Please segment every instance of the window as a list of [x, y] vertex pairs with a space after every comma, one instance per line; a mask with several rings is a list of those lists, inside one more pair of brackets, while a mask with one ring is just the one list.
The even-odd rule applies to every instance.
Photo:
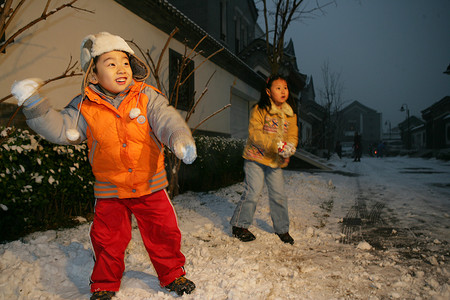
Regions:
[[[182, 67], [183, 57], [181, 54], [171, 49], [169, 51], [169, 86], [170, 84], [169, 93], [169, 100], [172, 94], [172, 100], [170, 104], [174, 106], [178, 109], [188, 111], [192, 106], [194, 102], [194, 74], [192, 74], [186, 82], [182, 85], [180, 87], [178, 91], [178, 100], [176, 104], [176, 98], [174, 86], [177, 80], [180, 68]], [[183, 82], [186, 78], [194, 69], [194, 62], [190, 59], [182, 74], [180, 82]]]
[[242, 25], [241, 30], [241, 37], [240, 41], [241, 40], [244, 48], [245, 47], [247, 46], [247, 30], [246, 26]]
[[447, 123], [445, 127], [446, 129], [446, 144], [449, 145], [450, 143], [450, 123]]
[[226, 41], [227, 33], [227, 7], [226, 0], [222, 0], [220, 4], [220, 37], [222, 41]]
[[236, 17], [235, 24], [235, 54], [237, 54], [239, 53], [241, 48], [240, 43], [240, 19], [237, 15]]

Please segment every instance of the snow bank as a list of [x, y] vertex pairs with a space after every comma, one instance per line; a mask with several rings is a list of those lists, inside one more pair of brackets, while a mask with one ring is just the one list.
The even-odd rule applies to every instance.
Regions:
[[[294, 245], [283, 244], [273, 232], [268, 207], [266, 191], [262, 196], [255, 215], [254, 225], [250, 228], [257, 238], [254, 242], [243, 243], [230, 236], [230, 217], [243, 191], [242, 183], [207, 193], [186, 193], [175, 198], [174, 202], [183, 236], [182, 252], [186, 255], [188, 276], [198, 287], [192, 295], [184, 295], [184, 299], [417, 299], [450, 299], [448, 257], [449, 230], [446, 226], [449, 217], [448, 188], [433, 187], [430, 182], [446, 182], [450, 166], [431, 161], [396, 158], [382, 160], [366, 159], [357, 165], [345, 160], [334, 162], [337, 169], [361, 174], [353, 177], [330, 173], [311, 173], [291, 171], [285, 173], [291, 223], [290, 233], [296, 241]], [[88, 236], [89, 224], [85, 223], [73, 229], [35, 233], [21, 240], [0, 245], [0, 299], [87, 299], [89, 295], [89, 279], [93, 263]], [[429, 227], [407, 227], [418, 236], [410, 239], [415, 249], [389, 247], [379, 250], [364, 239], [347, 244], [340, 243], [343, 218], [352, 206], [362, 199], [362, 194], [368, 207], [374, 202], [383, 201], [385, 206], [383, 210], [384, 226], [393, 226], [390, 217], [395, 216], [401, 225], [420, 224], [412, 216], [419, 216]], [[171, 299], [175, 296], [160, 287], [143, 245], [135, 223], [132, 240], [126, 252], [126, 269], [117, 299]], [[399, 175], [399, 171], [412, 162], [421, 167], [439, 170], [443, 177], [414, 174], [410, 176], [423, 176], [416, 182], [422, 182], [439, 202], [427, 207], [418, 185], [414, 190], [409, 176]], [[390, 231], [392, 238], [400, 235], [406, 227]], [[405, 200], [409, 201], [411, 208], [403, 208]], [[426, 206], [427, 214], [420, 213]]]

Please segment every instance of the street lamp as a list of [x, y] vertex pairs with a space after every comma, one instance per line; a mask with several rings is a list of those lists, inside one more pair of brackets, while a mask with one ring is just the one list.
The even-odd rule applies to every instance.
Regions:
[[391, 140], [391, 123], [388, 119], [386, 122], [385, 120], [385, 126], [389, 125], [389, 140]]
[[407, 149], [410, 150], [411, 145], [410, 140], [411, 140], [410, 123], [410, 116], [409, 109], [407, 104], [402, 104], [400, 111], [402, 112], [406, 110], [407, 116], [407, 131], [408, 129], [407, 138]]
[[443, 73], [449, 75], [450, 75], [450, 63], [447, 68]]

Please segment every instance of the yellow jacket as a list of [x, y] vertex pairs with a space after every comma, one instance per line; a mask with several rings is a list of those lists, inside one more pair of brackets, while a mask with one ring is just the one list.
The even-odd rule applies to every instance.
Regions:
[[281, 157], [278, 153], [278, 144], [280, 141], [290, 143], [295, 147], [298, 145], [298, 133], [297, 118], [291, 107], [287, 103], [283, 103], [282, 107], [278, 107], [272, 103], [270, 110], [262, 109], [257, 105], [252, 109], [249, 124], [249, 134], [243, 155], [244, 159], [251, 160], [274, 168], [287, 166], [289, 160]]

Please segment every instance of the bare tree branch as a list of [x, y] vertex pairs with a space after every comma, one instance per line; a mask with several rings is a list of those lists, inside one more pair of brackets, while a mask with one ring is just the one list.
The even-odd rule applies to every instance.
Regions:
[[228, 104], [226, 105], [220, 109], [218, 110], [214, 113], [210, 115], [199, 123], [198, 125], [193, 128], [195, 129], [192, 129], [192, 133], [196, 131], [196, 129], [200, 126], [205, 122], [219, 113], [224, 110], [232, 106], [230, 105], [232, 104]]
[[[79, 8], [72, 5], [79, 0], [73, 0], [58, 7], [48, 12], [48, 7], [50, 3], [50, 0], [48, 0], [46, 4], [40, 17], [33, 20], [26, 25], [19, 29], [3, 42], [0, 46], [0, 54], [4, 51], [8, 45], [12, 44], [17, 37], [25, 31], [41, 21], [45, 20], [49, 17], [63, 9], [69, 7], [74, 9], [92, 13], [94, 12]], [[11, 15], [8, 14], [5, 19], [9, 17], [8, 21], [6, 21], [0, 30], [1, 36], [5, 33], [7, 28], [10, 24], [11, 21], [15, 16], [25, 1], [26, 0], [22, 0], [16, 7], [13, 11]], [[6, 10], [2, 13], [7, 13]]]
[[154, 78], [158, 78], [159, 86], [161, 86], [159, 75], [159, 72], [163, 56], [167, 49], [171, 40], [172, 40], [174, 36], [179, 30], [176, 26], [169, 36], [159, 56], [157, 65], [155, 69], [155, 75], [158, 76]]
[[336, 132], [339, 132], [342, 125], [340, 112], [343, 105], [342, 97], [344, 88], [341, 79], [341, 72], [337, 73], [330, 70], [329, 62], [327, 59], [321, 67], [322, 73], [322, 77], [324, 84], [324, 89], [319, 91], [322, 99], [322, 104], [325, 108], [326, 114], [324, 122], [325, 128], [325, 132], [324, 141], [329, 154], [331, 152], [335, 143], [334, 139], [336, 138]]
[[[202, 60], [203, 61], [190, 71], [189, 74], [184, 74], [193, 59], [203, 54], [198, 49], [200, 45], [208, 36], [206, 35], [202, 38], [201, 38], [193, 48], [189, 49], [187, 45], [187, 41], [184, 41], [185, 49], [176, 71], [176, 75], [175, 82], [173, 83], [171, 92], [166, 94], [170, 104], [177, 108], [180, 95], [180, 89], [195, 73], [205, 62], [211, 60], [211, 58], [221, 52], [225, 48], [221, 48]], [[166, 53], [170, 43], [179, 29], [175, 28], [168, 37], [165, 44], [157, 58], [152, 58], [150, 51], [148, 49], [145, 53], [134, 41], [129, 41], [138, 48], [140, 52], [144, 57], [156, 82], [157, 88], [162, 91], [167, 90], [161, 80], [161, 76], [160, 75], [163, 58]], [[170, 175], [168, 192], [170, 196], [177, 195], [179, 190], [178, 179], [178, 173], [182, 162], [172, 153], [169, 151], [166, 157], [167, 161], [168, 169], [171, 170]], [[185, 119], [187, 123], [194, 113], [197, 106], [203, 99], [208, 90], [208, 85], [215, 73], [214, 71], [208, 80], [203, 91], [200, 96], [196, 101], [189, 102], [188, 110]], [[230, 106], [231, 104], [228, 105], [206, 118], [196, 126], [192, 131], [193, 132], [205, 122], [222, 111]], [[195, 98], [195, 90], [194, 93], [193, 98]]]
[[[72, 58], [71, 56], [68, 65], [65, 70], [61, 75], [48, 79], [44, 81], [42, 86], [43, 86], [51, 82], [62, 79], [76, 76], [80, 76], [84, 73], [80, 72], [76, 72], [78, 61], [75, 61], [72, 65]], [[12, 97], [12, 93], [0, 99], [0, 103], [1, 103]]]
[[187, 123], [188, 122], [192, 114], [194, 113], [195, 109], [200, 102], [203, 98], [203, 97], [206, 93], [208, 91], [208, 87], [209, 83], [216, 72], [215, 70], [208, 80], [205, 86], [205, 88], [200, 96], [192, 107], [187, 114], [185, 119]]
[[200, 68], [201, 65], [207, 61], [211, 60], [209, 59], [211, 58], [220, 52], [224, 50], [224, 48], [222, 48], [213, 53], [205, 59], [193, 70], [192, 70], [190, 74], [188, 74], [181, 84], [184, 84], [189, 77], [199, 68]]
[[[43, 86], [51, 82], [66, 78], [77, 76], [80, 76], [84, 73], [80, 72], [76, 72], [76, 67], [78, 63], [76, 60], [73, 64], [72, 62], [72, 58], [71, 56], [68, 64], [65, 70], [61, 75], [45, 80], [42, 85]], [[16, 116], [18, 112], [22, 109], [22, 106], [18, 106], [14, 113], [11, 116], [8, 120], [6, 127], [7, 129], [6, 136], [0, 140], [0, 144], [4, 142], [10, 135], [13, 132], [9, 126], [11, 125], [13, 120]], [[0, 99], [0, 103], [1, 103], [12, 97], [12, 93]]]
[[16, 8], [11, 10], [12, 0], [7, 0], [5, 4], [5, 8], [2, 12], [2, 21], [0, 24], [0, 36], [4, 36], [5, 33], [7, 28], [16, 15], [20, 8], [26, 0], [21, 0], [16, 7]]
[[[281, 61], [284, 55], [284, 44], [286, 32], [292, 22], [298, 20], [305, 18], [312, 15], [317, 11], [324, 13], [323, 9], [332, 3], [335, 3], [335, 0], [331, 0], [324, 4], [320, 4], [318, 0], [315, 1], [315, 6], [309, 9], [304, 6], [309, 2], [306, 0], [296, 0], [292, 1], [288, 0], [274, 0], [273, 2], [275, 6], [273, 11], [269, 10], [267, 4], [267, 0], [262, 0], [263, 6], [263, 12], [265, 25], [266, 47], [268, 62], [271, 68], [271, 74], [278, 73]], [[273, 20], [269, 20], [269, 16], [273, 15]]]

